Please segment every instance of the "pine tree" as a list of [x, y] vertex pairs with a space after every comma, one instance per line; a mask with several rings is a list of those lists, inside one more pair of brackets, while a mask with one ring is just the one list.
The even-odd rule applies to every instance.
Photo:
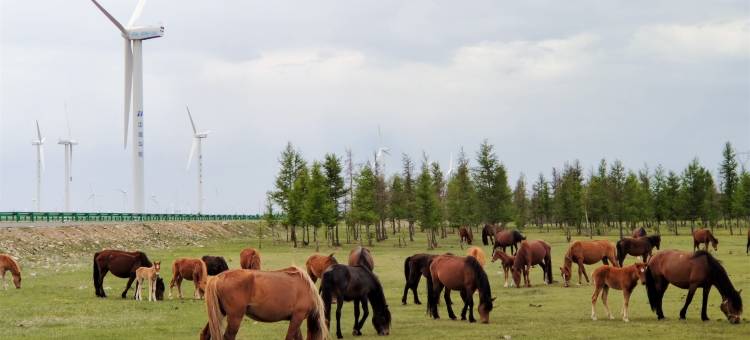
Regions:
[[523, 172], [519, 177], [516, 183], [516, 186], [513, 192], [513, 203], [515, 210], [515, 223], [518, 228], [524, 228], [527, 222], [529, 215], [529, 202], [527, 196], [525, 179]]
[[446, 207], [447, 219], [452, 227], [476, 225], [478, 223], [476, 209], [476, 193], [475, 188], [470, 176], [469, 162], [462, 150], [459, 155], [458, 164], [455, 174], [449, 180], [446, 196]]
[[655, 169], [651, 189], [653, 200], [653, 209], [656, 222], [657, 233], [660, 233], [660, 223], [669, 219], [669, 202], [667, 200], [667, 179], [664, 168], [660, 165]]
[[[737, 163], [735, 151], [734, 151], [730, 142], [726, 142], [722, 155], [723, 155], [723, 160], [720, 166], [721, 186], [721, 203], [722, 213], [726, 221], [736, 216], [733, 213], [733, 206], [734, 192], [737, 188], [739, 179], [737, 172], [738, 163]], [[732, 223], [729, 223], [730, 231], [730, 235], [733, 235]]]
[[739, 219], [744, 218], [750, 222], [750, 173], [744, 170], [738, 176], [739, 179], [737, 187], [733, 194], [733, 205], [732, 209], [735, 215], [738, 219], [738, 226], [739, 224]]
[[691, 222], [691, 233], [694, 229], [694, 221], [699, 220], [706, 224], [709, 220], [712, 206], [713, 197], [710, 192], [713, 185], [713, 181], [709, 172], [701, 166], [697, 158], [695, 158], [682, 173], [682, 197], [685, 207], [686, 218]]
[[484, 139], [477, 154], [477, 167], [474, 169], [473, 176], [477, 191], [477, 196], [479, 207], [479, 214], [482, 220], [486, 223], [494, 224], [498, 222], [506, 222], [510, 220], [511, 192], [507, 182], [507, 176], [505, 168], [499, 161], [494, 151], [494, 147]]
[[542, 228], [549, 217], [550, 211], [550, 193], [549, 184], [542, 173], [540, 173], [537, 182], [533, 185], [532, 204], [532, 214], [538, 226]]
[[[304, 165], [299, 171], [293, 184], [292, 189], [289, 193], [288, 197], [286, 215], [286, 224], [291, 227], [291, 240], [293, 241], [295, 249], [298, 246], [297, 241], [296, 227], [305, 225], [306, 221], [305, 210], [305, 203], [307, 192], [308, 173], [307, 169]], [[304, 241], [304, 233], [303, 235], [303, 243]]]
[[609, 198], [611, 205], [611, 211], [619, 226], [620, 239], [624, 237], [622, 224], [624, 220], [626, 212], [625, 211], [624, 192], [625, 188], [626, 174], [625, 169], [621, 161], [616, 160], [610, 169], [610, 172], [608, 176]]
[[398, 175], [394, 175], [391, 180], [390, 185], [389, 213], [392, 220], [393, 230], [393, 234], [396, 235], [396, 225], [398, 228], [399, 235], [401, 231], [401, 220], [405, 218], [406, 214], [406, 199], [404, 191], [404, 184], [402, 178]]
[[[360, 224], [365, 225], [368, 241], [368, 245], [372, 247], [372, 236], [370, 232], [370, 226], [375, 224], [379, 218], [376, 209], [376, 178], [369, 161], [361, 170], [356, 180], [356, 188], [353, 199], [352, 212], [355, 221]], [[361, 235], [360, 240], [361, 243]]]
[[346, 195], [348, 191], [344, 184], [344, 180], [342, 176], [342, 167], [341, 160], [334, 154], [326, 154], [325, 159], [324, 166], [326, 186], [328, 190], [328, 199], [330, 203], [326, 214], [324, 220], [330, 231], [331, 237], [331, 243], [335, 246], [340, 246], [339, 233], [339, 222], [342, 217], [342, 213], [339, 208], [342, 200]]
[[328, 188], [326, 184], [326, 179], [323, 173], [322, 167], [320, 163], [316, 161], [311, 167], [309, 180], [307, 184], [307, 188], [305, 198], [304, 213], [306, 225], [313, 228], [313, 240], [316, 244], [316, 250], [320, 248], [317, 237], [319, 228], [327, 222], [330, 217], [332, 203], [329, 199], [328, 192]]
[[436, 213], [438, 217], [439, 223], [439, 227], [441, 231], [441, 238], [446, 238], [447, 234], [445, 228], [444, 219], [445, 221], [445, 182], [442, 171], [438, 162], [431, 162], [430, 167], [431, 177], [433, 182], [433, 186], [437, 200], [437, 206]]
[[428, 249], [433, 249], [436, 245], [436, 235], [435, 231], [440, 223], [438, 212], [438, 201], [433, 180], [430, 173], [428, 162], [425, 155], [425, 159], [422, 164], [422, 169], [416, 183], [416, 207], [415, 214], [420, 223], [423, 228], [429, 231], [428, 244]]
[[677, 220], [684, 219], [685, 213], [685, 203], [682, 196], [681, 182], [679, 176], [673, 171], [669, 171], [667, 176], [665, 189], [664, 192], [664, 200], [667, 204], [666, 209], [667, 214], [666, 219], [672, 222], [672, 226], [674, 230], [675, 235], [678, 235], [678, 229]]
[[409, 222], [409, 235], [410, 241], [414, 242], [416, 216], [415, 211], [417, 207], [416, 200], [416, 193], [414, 173], [414, 166], [411, 159], [408, 155], [404, 154], [402, 156], [402, 172], [404, 187], [404, 201], [405, 213], [404, 218]]

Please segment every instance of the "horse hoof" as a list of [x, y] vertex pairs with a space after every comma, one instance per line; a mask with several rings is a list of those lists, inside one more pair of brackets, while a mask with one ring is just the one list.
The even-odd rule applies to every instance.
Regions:
[[418, 301], [413, 302], [417, 305], [421, 305], [422, 303], [419, 301]]
[[471, 323], [475, 323], [477, 321], [474, 319], [469, 319], [470, 324]]
[[625, 322], [629, 322], [630, 320], [626, 318], [624, 318], [623, 321]]
[[458, 318], [454, 316], [451, 316], [450, 319], [454, 321]]
[[592, 321], [597, 321], [597, 317], [595, 316], [593, 316], [591, 317]]
[[707, 317], [702, 317], [702, 319], [701, 317], [702, 321], [709, 321], [711, 320]]
[[343, 339], [343, 336], [341, 334], [337, 334], [337, 338], [339, 339]]

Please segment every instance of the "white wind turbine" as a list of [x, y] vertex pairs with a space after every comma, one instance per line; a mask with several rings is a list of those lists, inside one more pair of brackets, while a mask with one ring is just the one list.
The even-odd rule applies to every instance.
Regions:
[[124, 118], [124, 146], [127, 147], [128, 124], [131, 100], [133, 105], [132, 133], [133, 145], [132, 149], [133, 163], [133, 183], [134, 213], [144, 213], [144, 161], [143, 96], [143, 78], [142, 45], [143, 40], [158, 38], [164, 36], [164, 26], [134, 26], [135, 22], [141, 14], [146, 0], [139, 1], [126, 27], [121, 24], [96, 1], [91, 0], [96, 6], [120, 31], [124, 39], [125, 51]]
[[42, 137], [38, 121], [35, 121], [36, 128], [37, 134], [37, 138], [30, 143], [36, 147], [36, 196], [32, 199], [34, 202], [35, 208], [37, 212], [41, 211], [41, 179], [42, 173], [45, 169], [44, 154], [43, 145], [46, 139], [45, 137]]
[[192, 160], [194, 154], [197, 154], [197, 163], [198, 197], [198, 214], [202, 214], [203, 210], [203, 169], [202, 146], [202, 140], [206, 138], [211, 131], [198, 132], [193, 120], [189, 107], [186, 106], [186, 108], [193, 131], [193, 140], [185, 171], [189, 170]]
[[64, 196], [64, 211], [68, 212], [72, 210], [70, 210], [70, 186], [72, 182], [72, 162], [73, 146], [79, 143], [71, 137], [71, 132], [69, 120], [68, 120], [66, 115], [67, 126], [68, 130], [68, 138], [59, 138], [58, 144], [63, 145], [65, 149], [65, 154], [64, 171], [65, 175]]
[[127, 191], [121, 188], [117, 189], [115, 189], [115, 190], [120, 192], [123, 196], [123, 212], [126, 212], [127, 210]]
[[448, 170], [446, 174], [446, 178], [448, 181], [451, 177], [454, 171], [453, 157], [452, 153], [450, 153], [449, 166]]
[[90, 200], [92, 204], [92, 208], [91, 212], [95, 212], [97, 210], [96, 207], [96, 197], [99, 196], [95, 192], [92, 185], [90, 185], [90, 190], [91, 192], [88, 198], [89, 202]]
[[390, 148], [383, 146], [382, 137], [380, 126], [378, 126], [379, 145], [380, 145], [377, 150], [376, 157], [376, 163], [380, 165], [382, 168], [382, 173], [384, 177], [385, 175], [385, 165], [384, 156], [388, 156], [390, 155], [389, 150], [390, 152]]

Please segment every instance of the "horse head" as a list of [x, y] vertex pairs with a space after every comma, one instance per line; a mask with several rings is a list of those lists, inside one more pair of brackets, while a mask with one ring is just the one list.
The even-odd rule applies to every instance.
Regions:
[[640, 263], [636, 263], [632, 266], [635, 266], [637, 273], [636, 273], [639, 280], [640, 280], [641, 284], [646, 284], [646, 274], [647, 264], [642, 262], [638, 262]]
[[373, 313], [372, 319], [372, 323], [378, 334], [378, 335], [385, 336], [390, 334], [391, 315], [387, 303], [382, 312], [378, 313]]
[[160, 267], [161, 261], [154, 261], [153, 266], [155, 270], [156, 273], [158, 274], [160, 271]]
[[19, 289], [21, 288], [21, 280], [22, 280], [20, 272], [16, 275], [14, 273], [13, 278], [13, 282], [16, 288]]
[[718, 243], [719, 243], [718, 239], [712, 236], [711, 241], [712, 246], [716, 252], [717, 250], [718, 252]]
[[567, 266], [562, 266], [564, 267], [560, 267], [561, 275], [563, 279], [564, 285], [564, 287], [569, 287], [569, 282], [571, 278], [571, 267]]
[[724, 296], [720, 308], [723, 313], [724, 313], [730, 323], [734, 324], [738, 324], [740, 322], [742, 313], [742, 303], [740, 295], [742, 290], [733, 292], [737, 295], [732, 298]]
[[481, 302], [478, 306], [478, 310], [480, 318], [480, 322], [483, 323], [489, 323], [489, 318], [490, 312], [492, 309], [492, 303], [495, 301], [496, 297], [492, 297], [489, 302]]

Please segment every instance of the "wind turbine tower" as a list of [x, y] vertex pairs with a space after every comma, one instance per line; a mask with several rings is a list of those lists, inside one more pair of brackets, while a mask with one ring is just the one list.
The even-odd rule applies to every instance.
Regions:
[[42, 137], [38, 121], [35, 121], [36, 128], [37, 134], [37, 138], [30, 143], [36, 147], [36, 194], [34, 200], [35, 208], [37, 212], [41, 211], [41, 175], [45, 168], [44, 155], [43, 145], [46, 139], [45, 137]]
[[72, 162], [73, 146], [79, 143], [71, 137], [71, 132], [69, 120], [67, 126], [68, 128], [68, 138], [59, 138], [58, 144], [63, 145], [65, 149], [64, 174], [65, 172], [64, 197], [64, 211], [67, 212], [71, 211], [70, 204], [70, 186], [72, 182]]
[[192, 160], [194, 154], [197, 154], [197, 175], [198, 209], [197, 214], [203, 214], [203, 203], [204, 199], [203, 194], [203, 169], [202, 146], [202, 140], [206, 138], [211, 131], [198, 132], [188, 106], [186, 108], [193, 131], [193, 140], [186, 168], [186, 171], [189, 170]]

